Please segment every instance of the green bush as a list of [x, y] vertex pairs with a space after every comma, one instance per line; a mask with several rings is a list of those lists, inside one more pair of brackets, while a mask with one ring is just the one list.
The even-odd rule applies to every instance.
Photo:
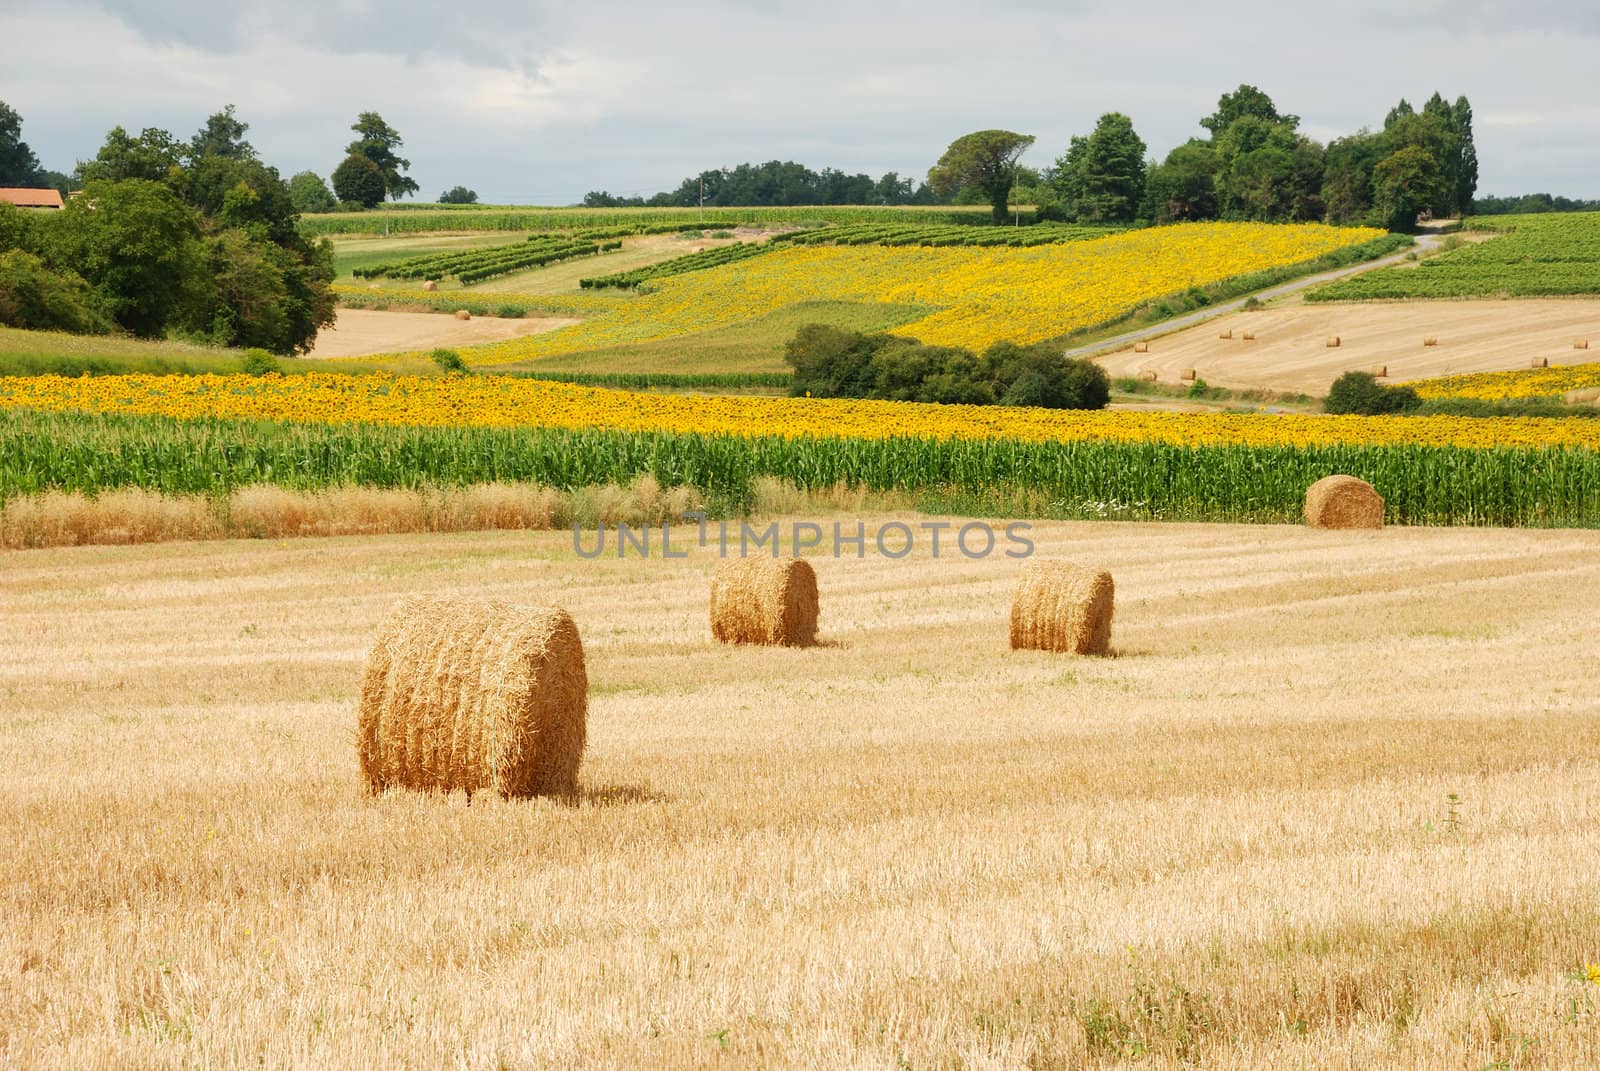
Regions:
[[38, 256], [19, 250], [0, 253], [0, 324], [20, 328], [100, 334], [108, 333], [113, 325], [97, 295], [82, 278], [74, 273], [51, 271]]
[[1373, 374], [1361, 372], [1347, 372], [1334, 382], [1325, 401], [1325, 411], [1331, 414], [1383, 415], [1414, 412], [1422, 406], [1422, 399], [1410, 387], [1392, 387], [1379, 384]]
[[249, 349], [245, 353], [241, 363], [241, 370], [245, 375], [260, 376], [279, 371], [278, 363], [271, 353], [263, 349]]
[[866, 334], [820, 325], [805, 325], [786, 346], [785, 357], [796, 371], [791, 394], [799, 396], [862, 398], [954, 404], [996, 404], [1067, 409], [1101, 409], [1109, 402], [1111, 384], [1107, 372], [1091, 361], [1067, 358], [1048, 343], [1024, 347], [1010, 342], [997, 342], [981, 355], [962, 348], [925, 345], [915, 340], [884, 334]]
[[467, 366], [457, 351], [445, 348], [437, 348], [431, 351], [430, 357], [442, 370], [448, 373], [464, 373], [468, 371]]

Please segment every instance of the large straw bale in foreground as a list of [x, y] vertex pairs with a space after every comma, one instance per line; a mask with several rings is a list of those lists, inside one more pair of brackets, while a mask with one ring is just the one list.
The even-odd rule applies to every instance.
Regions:
[[1025, 569], [1012, 605], [1010, 635], [1011, 649], [1033, 649], [1105, 656], [1109, 654], [1114, 607], [1114, 585], [1111, 573], [1058, 562], [1031, 562]]
[[815, 643], [818, 614], [818, 591], [815, 573], [810, 564], [801, 558], [748, 558], [724, 559], [716, 569], [711, 587], [710, 618], [713, 637], [723, 643], [805, 646]]
[[392, 786], [423, 790], [495, 791], [506, 797], [573, 794], [586, 738], [587, 678], [580, 635], [571, 617], [559, 607], [513, 607], [500, 602], [417, 597], [403, 602], [382, 625], [367, 664], [360, 700], [358, 747], [361, 770], [373, 793]]
[[1371, 485], [1357, 478], [1345, 475], [1332, 475], [1319, 480], [1307, 490], [1304, 509], [1306, 522], [1310, 527], [1329, 529], [1373, 529], [1383, 527], [1385, 501]]

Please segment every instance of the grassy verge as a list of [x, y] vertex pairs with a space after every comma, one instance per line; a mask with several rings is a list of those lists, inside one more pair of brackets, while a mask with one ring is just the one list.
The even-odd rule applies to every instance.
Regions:
[[537, 372], [721, 374], [748, 373], [789, 375], [783, 348], [804, 324], [818, 323], [861, 332], [889, 331], [927, 315], [931, 310], [923, 306], [841, 302], [804, 302], [782, 308], [760, 317], [713, 330], [676, 336], [647, 343], [562, 354], [496, 368]]
[[1381, 489], [1391, 523], [1523, 526], [1600, 526], [1600, 452], [1574, 448], [1525, 449], [1347, 445], [1189, 446], [1155, 442], [1021, 442], [1005, 440], [825, 439], [557, 429], [321, 425], [16, 411], [0, 414], [0, 499], [53, 490], [93, 494], [131, 486], [171, 494], [222, 494], [263, 482], [297, 491], [344, 487], [407, 488], [529, 482], [562, 490], [631, 482], [647, 474], [663, 486], [693, 488], [712, 512], [728, 517], [752, 510], [758, 481], [775, 478], [807, 491], [839, 487], [903, 494], [920, 510], [994, 516], [1288, 522], [1300, 517], [1306, 486], [1331, 473], [1355, 474]]

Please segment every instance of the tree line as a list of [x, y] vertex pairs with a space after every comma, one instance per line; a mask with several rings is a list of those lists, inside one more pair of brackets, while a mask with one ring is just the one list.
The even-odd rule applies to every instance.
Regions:
[[256, 347], [280, 353], [302, 352], [334, 317], [332, 248], [326, 241], [313, 243], [301, 236], [291, 189], [244, 138], [248, 128], [230, 106], [210, 117], [188, 141], [153, 127], [133, 136], [120, 126], [111, 130], [97, 155], [76, 168], [83, 189], [59, 212], [38, 212], [0, 203], [0, 324], [89, 333], [120, 331], [143, 337], [175, 336], [218, 345]]
[[1065, 153], [1038, 177], [1042, 216], [1086, 223], [1147, 222], [1157, 224], [1189, 220], [1224, 219], [1282, 222], [1322, 221], [1410, 230], [1421, 216], [1452, 216], [1472, 211], [1479, 176], [1470, 104], [1464, 95], [1449, 103], [1437, 91], [1418, 111], [1404, 99], [1389, 111], [1380, 130], [1365, 129], [1323, 145], [1300, 132], [1300, 118], [1284, 112], [1258, 87], [1244, 85], [1220, 98], [1216, 111], [1199, 121], [1207, 135], [1184, 142], [1159, 161], [1146, 157], [1146, 147], [1127, 115], [1114, 112], [1102, 116], [1091, 133], [1073, 137]]
[[849, 174], [829, 167], [817, 172], [794, 161], [769, 161], [761, 164], [743, 163], [733, 167], [705, 171], [684, 179], [677, 188], [649, 196], [617, 197], [604, 190], [592, 191], [584, 196], [583, 206], [610, 208], [639, 207], [694, 207], [701, 204], [718, 207], [767, 207], [821, 205], [924, 205], [946, 203], [929, 185], [891, 171], [876, 179], [865, 173]]

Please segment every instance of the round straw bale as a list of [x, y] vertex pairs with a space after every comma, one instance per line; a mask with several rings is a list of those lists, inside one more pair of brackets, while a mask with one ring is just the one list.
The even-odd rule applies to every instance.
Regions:
[[1534, 369], [1544, 369], [1549, 367], [1549, 359], [1540, 357], [1542, 358], [1532, 358], [1530, 367]]
[[457, 320], [464, 321], [469, 321], [472, 317], [468, 309], [457, 309], [454, 315]]
[[1242, 338], [1245, 341], [1254, 341], [1256, 338], [1255, 332], [1247, 331], [1243, 333]]
[[1231, 340], [1233, 337], [1233, 333], [1230, 328], [1219, 333], [1219, 339], [1226, 340]]
[[1183, 381], [1193, 381], [1197, 379], [1197, 371], [1193, 368], [1181, 370], [1179, 378]]
[[1426, 336], [1423, 340], [1423, 347], [1435, 347], [1437, 344], [1437, 338], [1433, 336]]
[[1135, 353], [1147, 353], [1149, 349], [1148, 342], [1135, 342], [1133, 349]]
[[1578, 339], [1574, 341], [1573, 348], [1577, 350], [1586, 350], [1590, 347], [1587, 339]]
[[1369, 370], [1372, 375], [1377, 378], [1388, 378], [1388, 372], [1386, 364], [1385, 365], [1372, 366]]
[[1104, 656], [1109, 654], [1114, 606], [1114, 585], [1111, 573], [1054, 561], [1037, 561], [1027, 564], [1012, 605], [1010, 629], [1010, 649], [1031, 649]]
[[1580, 388], [1567, 391], [1563, 394], [1563, 403], [1568, 404], [1600, 404], [1600, 388]]
[[1154, 382], [1158, 381], [1158, 373], [1153, 370], [1143, 370], [1138, 373], [1138, 377], [1139, 381]]
[[1341, 346], [1341, 340], [1339, 336], [1329, 336], [1326, 341], [1326, 348], [1337, 348]]
[[1315, 482], [1306, 493], [1304, 511], [1307, 524], [1315, 528], [1332, 529], [1381, 528], [1384, 520], [1384, 500], [1371, 485], [1357, 478], [1345, 475], [1332, 475]]
[[580, 635], [571, 617], [559, 607], [514, 607], [501, 602], [415, 597], [400, 604], [381, 626], [363, 678], [358, 727], [358, 751], [361, 769], [370, 791], [377, 793], [391, 786], [422, 790], [494, 791], [505, 797], [573, 794], [586, 739], [587, 677]]
[[436, 292], [438, 289], [438, 283], [433, 280], [427, 280], [422, 284], [422, 289], [427, 292]]
[[817, 582], [813, 567], [802, 558], [729, 558], [718, 564], [713, 578], [710, 600], [710, 620], [713, 637], [723, 643], [792, 646], [809, 646], [815, 642], [819, 609]]

